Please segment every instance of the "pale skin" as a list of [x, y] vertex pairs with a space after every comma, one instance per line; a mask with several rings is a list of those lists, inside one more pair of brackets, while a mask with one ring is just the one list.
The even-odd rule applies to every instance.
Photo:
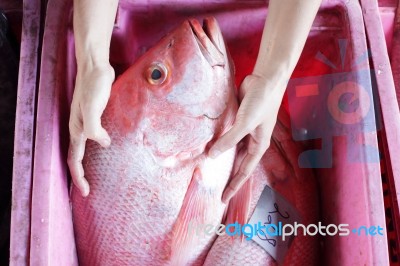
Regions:
[[[245, 78], [240, 87], [240, 95], [241, 103], [232, 128], [217, 140], [210, 149], [208, 155], [213, 158], [233, 147], [242, 141], [244, 145], [245, 158], [241, 163], [239, 169], [228, 184], [222, 196], [222, 201], [226, 203], [231, 199], [249, 177], [269, 146], [273, 129], [277, 119], [278, 112], [287, 84], [300, 56], [312, 24], [322, 0], [270, 0], [268, 16], [265, 23], [258, 56], [252, 73]], [[89, 184], [85, 178], [82, 163], [87, 139], [94, 140], [104, 147], [108, 147], [112, 141], [106, 131], [101, 124], [101, 116], [109, 99], [112, 83], [114, 79], [114, 71], [109, 62], [109, 52], [111, 36], [117, 8], [118, 0], [74, 0], [74, 28], [76, 55], [78, 70], [73, 98], [69, 125], [70, 133], [70, 144], [68, 158], [68, 163], [74, 184], [81, 192], [83, 196], [87, 196], [90, 191]]]

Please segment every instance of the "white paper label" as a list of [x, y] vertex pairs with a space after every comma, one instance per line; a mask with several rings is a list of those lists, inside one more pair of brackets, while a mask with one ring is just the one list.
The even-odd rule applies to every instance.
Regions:
[[292, 235], [282, 235], [282, 227], [286, 224], [290, 224], [294, 225], [295, 222], [300, 223], [300, 214], [284, 197], [277, 192], [273, 190], [268, 186], [265, 187], [259, 199], [254, 212], [248, 223], [251, 224], [255, 224], [263, 226], [263, 229], [258, 228], [257, 233], [252, 239], [264, 249], [281, 265], [289, 248], [294, 236]]

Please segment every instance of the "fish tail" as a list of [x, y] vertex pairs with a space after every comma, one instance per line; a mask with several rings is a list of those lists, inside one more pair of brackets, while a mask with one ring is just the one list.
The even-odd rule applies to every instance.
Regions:
[[192, 259], [194, 254], [193, 252], [199, 242], [200, 238], [205, 237], [204, 226], [213, 222], [213, 214], [215, 215], [217, 209], [216, 202], [221, 201], [214, 189], [205, 186], [201, 174], [200, 170], [196, 168], [185, 196], [182, 207], [172, 231], [172, 241], [171, 248], [170, 265], [185, 265]]
[[[247, 221], [250, 209], [250, 204], [252, 189], [252, 185], [253, 179], [251, 176], [243, 185], [232, 199], [230, 200], [227, 213], [226, 222], [225, 220], [226, 225], [236, 223], [243, 225], [248, 222]], [[244, 234], [241, 234], [241, 242], [244, 238]]]

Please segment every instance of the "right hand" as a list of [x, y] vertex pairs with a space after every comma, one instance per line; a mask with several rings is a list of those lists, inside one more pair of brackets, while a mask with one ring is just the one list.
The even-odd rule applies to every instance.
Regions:
[[220, 154], [233, 147], [243, 140], [245, 155], [244, 159], [240, 160], [240, 167], [226, 186], [222, 198], [222, 202], [226, 203], [235, 195], [250, 176], [256, 167], [269, 146], [273, 130], [277, 120], [278, 113], [286, 86], [287, 80], [279, 74], [272, 74], [265, 77], [253, 73], [245, 78], [240, 87], [240, 96], [241, 102], [232, 128], [217, 140], [211, 148], [209, 152], [210, 157], [215, 158]]
[[109, 63], [99, 66], [85, 66], [81, 68], [78, 67], [78, 72], [71, 107], [69, 124], [70, 138], [70, 142], [68, 154], [68, 164], [74, 185], [78, 188], [83, 196], [88, 196], [90, 189], [89, 184], [85, 178], [82, 162], [84, 156], [86, 140], [90, 139], [97, 142], [103, 147], [107, 147], [111, 144], [111, 140], [107, 132], [101, 125], [101, 117], [110, 96], [111, 87], [115, 77], [114, 70]]

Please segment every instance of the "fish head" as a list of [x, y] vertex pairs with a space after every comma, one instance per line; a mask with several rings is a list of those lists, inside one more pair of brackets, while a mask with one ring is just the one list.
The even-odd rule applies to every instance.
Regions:
[[119, 136], [131, 136], [144, 145], [161, 161], [167, 164], [168, 160], [176, 158], [192, 157], [203, 152], [207, 144], [225, 131], [232, 123], [238, 107], [235, 92], [233, 67], [222, 36], [219, 26], [214, 18], [206, 18], [202, 27], [195, 19], [183, 22], [180, 26], [166, 36], [140, 58], [126, 71], [120, 76], [113, 86], [110, 99], [111, 108], [106, 109], [105, 115], [111, 116], [112, 122], [118, 130]]

